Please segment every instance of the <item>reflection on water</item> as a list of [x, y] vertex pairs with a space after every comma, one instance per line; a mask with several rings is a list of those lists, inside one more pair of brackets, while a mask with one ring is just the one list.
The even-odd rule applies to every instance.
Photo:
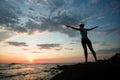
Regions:
[[57, 66], [54, 64], [50, 65], [52, 64], [40, 65], [42, 64], [29, 64], [31, 65], [23, 64], [1, 64], [0, 67], [0, 80], [46, 80], [54, 75], [51, 74], [56, 71], [55, 70], [53, 71], [50, 70], [50, 68], [55, 67]]

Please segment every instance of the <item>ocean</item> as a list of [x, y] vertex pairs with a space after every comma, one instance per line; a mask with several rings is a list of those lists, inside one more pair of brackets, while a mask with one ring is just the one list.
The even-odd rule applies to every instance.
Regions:
[[58, 64], [26, 64], [12, 63], [8, 64], [10, 63], [0, 63], [0, 80], [49, 80], [57, 74], [58, 74], [63, 71], [61, 71], [57, 69], [54, 68], [57, 68]]

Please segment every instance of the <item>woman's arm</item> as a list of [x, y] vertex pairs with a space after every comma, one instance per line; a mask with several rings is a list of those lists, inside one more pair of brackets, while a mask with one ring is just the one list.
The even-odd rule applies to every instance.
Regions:
[[94, 27], [86, 30], [88, 30], [89, 31], [94, 29], [98, 27], [97, 25], [96, 27]]
[[77, 30], [81, 30], [79, 28], [71, 27], [73, 26], [66, 25], [66, 27], [71, 28]]

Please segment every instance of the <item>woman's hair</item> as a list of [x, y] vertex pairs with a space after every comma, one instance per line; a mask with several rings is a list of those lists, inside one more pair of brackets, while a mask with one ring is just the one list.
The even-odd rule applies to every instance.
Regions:
[[84, 24], [81, 24], [78, 26], [83, 27], [84, 27]]

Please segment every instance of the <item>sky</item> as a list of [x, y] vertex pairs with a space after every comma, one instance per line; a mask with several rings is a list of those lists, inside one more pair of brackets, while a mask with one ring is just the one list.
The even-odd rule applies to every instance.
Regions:
[[[105, 59], [109, 58], [116, 53], [120, 53], [120, 43], [119, 45], [120, 37], [120, 1], [118, 0], [0, 0], [0, 62], [7, 62], [28, 63], [57, 63], [78, 62], [84, 62], [84, 52], [81, 43], [81, 39], [80, 32], [72, 29], [66, 28], [66, 24], [73, 26], [78, 27], [79, 24], [83, 23], [85, 24], [85, 28], [89, 28], [93, 27], [98, 26], [98, 28], [88, 32], [88, 36], [91, 41], [92, 41], [94, 49], [99, 60], [100, 59]], [[87, 58], [91, 61], [94, 61], [94, 59], [89, 49], [88, 48], [89, 54], [89, 58]]]

